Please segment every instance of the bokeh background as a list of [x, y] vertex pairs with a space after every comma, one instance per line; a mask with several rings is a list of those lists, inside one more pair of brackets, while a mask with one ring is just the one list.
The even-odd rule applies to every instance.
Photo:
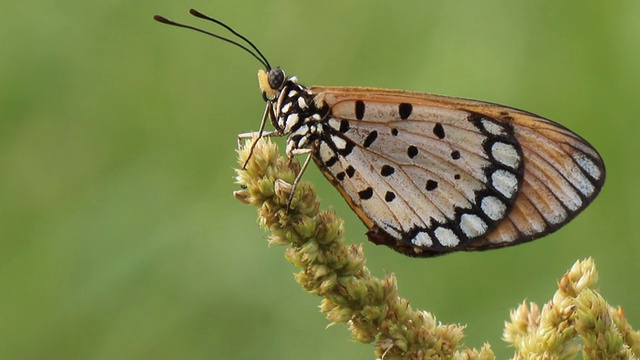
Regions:
[[291, 277], [295, 269], [283, 258], [284, 248], [267, 246], [264, 232], [257, 226], [255, 209], [233, 199], [236, 134], [257, 129], [264, 105], [255, 78], [259, 65], [251, 56], [218, 40], [153, 22], [154, 13], [224, 33], [213, 25], [188, 16], [190, 6], [224, 20], [258, 44], [274, 65], [279, 65], [306, 84], [370, 86], [415, 90], [503, 103], [547, 116], [575, 130], [598, 148], [607, 163], [607, 184], [598, 199], [568, 226], [546, 238], [526, 245], [483, 253], [461, 253], [433, 259], [411, 259], [365, 242], [363, 225], [314, 166], [304, 177], [316, 185], [325, 207], [332, 208], [345, 219], [349, 242], [364, 242], [369, 268], [379, 277], [390, 271], [397, 275], [401, 294], [415, 307], [433, 312], [442, 323], [468, 323], [466, 345], [477, 347], [488, 341], [501, 359], [513, 352], [500, 339], [510, 310], [526, 299], [542, 303], [552, 297], [558, 279], [577, 259], [594, 256], [601, 275], [600, 291], [612, 304], [623, 306], [632, 324], [640, 327], [640, 188], [640, 140], [640, 1], [628, 0], [612, 2], [495, 0], [471, 1], [288, 0], [258, 1], [154, 1], [2, 0], [0, 16], [0, 359], [322, 359], [373, 358], [372, 347], [351, 342], [345, 325], [330, 326], [317, 307], [320, 299], [305, 293]]

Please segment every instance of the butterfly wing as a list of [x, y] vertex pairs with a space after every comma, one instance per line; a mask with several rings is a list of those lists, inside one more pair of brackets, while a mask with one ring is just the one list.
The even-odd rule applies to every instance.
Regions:
[[488, 116], [501, 119], [513, 125], [515, 135], [523, 150], [525, 174], [519, 196], [512, 210], [496, 229], [475, 244], [478, 249], [498, 247], [532, 240], [554, 231], [568, 222], [584, 209], [597, 196], [605, 181], [605, 169], [603, 160], [595, 149], [577, 134], [558, 124], [534, 114], [493, 104], [484, 104], [472, 101], [459, 101], [467, 108], [480, 107], [479, 111]]
[[604, 181], [604, 165], [598, 153], [585, 141], [564, 127], [533, 114], [495, 104], [421, 93], [369, 88], [311, 87], [318, 108], [329, 107], [314, 159], [324, 174], [338, 189], [351, 207], [370, 230], [368, 234], [371, 240], [411, 256], [430, 256], [458, 250], [478, 250], [512, 245], [537, 238], [555, 230], [574, 217], [596, 196]]

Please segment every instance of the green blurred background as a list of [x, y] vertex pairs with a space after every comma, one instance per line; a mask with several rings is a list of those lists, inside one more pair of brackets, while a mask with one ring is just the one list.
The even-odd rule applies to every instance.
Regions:
[[578, 259], [593, 255], [599, 267], [602, 293], [614, 305], [623, 305], [632, 324], [640, 327], [640, 238], [639, 223], [640, 1], [431, 1], [327, 0], [316, 3], [292, 0], [262, 1], [24, 1], [4, 0], [0, 8], [0, 358], [5, 359], [320, 359], [373, 358], [372, 347], [351, 342], [345, 325], [331, 327], [317, 308], [320, 299], [305, 293], [295, 282], [281, 247], [268, 247], [254, 210], [233, 199], [236, 134], [257, 129], [264, 104], [256, 84], [257, 62], [247, 54], [215, 39], [153, 22], [155, 13], [210, 29], [216, 26], [188, 16], [190, 6], [226, 21], [258, 44], [271, 61], [307, 84], [390, 87], [465, 97], [511, 105], [550, 117], [575, 130], [599, 149], [608, 167], [607, 184], [598, 199], [570, 225], [538, 242], [498, 251], [456, 254], [428, 260], [408, 258], [365, 242], [364, 227], [314, 166], [304, 177], [315, 184], [324, 203], [345, 219], [349, 242], [364, 242], [369, 268], [380, 277], [387, 271], [397, 274], [401, 294], [411, 300], [412, 306], [433, 312], [442, 322], [468, 324], [466, 344], [477, 348], [488, 341], [501, 359], [513, 354], [500, 338], [510, 310], [526, 299], [542, 303], [552, 297], [558, 278]]

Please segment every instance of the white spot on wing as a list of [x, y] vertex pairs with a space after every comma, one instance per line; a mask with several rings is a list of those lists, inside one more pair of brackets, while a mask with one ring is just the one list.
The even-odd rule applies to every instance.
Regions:
[[596, 179], [600, 179], [601, 175], [602, 175], [600, 170], [598, 166], [588, 157], [584, 154], [580, 152], [573, 153], [573, 157], [577, 164], [593, 178]]
[[[339, 130], [340, 128], [340, 122], [334, 119], [335, 118], [330, 118], [328, 121], [329, 126], [333, 129], [335, 130]], [[316, 114], [315, 114], [313, 115], [318, 115]]]
[[414, 245], [419, 246], [425, 247], [432, 246], [433, 242], [430, 236], [425, 232], [420, 232], [416, 234], [416, 235], [411, 241]]
[[501, 142], [495, 142], [491, 148], [491, 153], [494, 159], [495, 159], [502, 164], [514, 169], [517, 169], [520, 163], [521, 158], [516, 149], [513, 145]]
[[499, 136], [500, 135], [505, 135], [505, 131], [503, 127], [491, 121], [487, 120], [482, 120], [482, 125], [486, 131], [493, 135]]
[[284, 104], [281, 109], [281, 113], [287, 113], [289, 110], [291, 106], [291, 103], [289, 102], [285, 104]]
[[491, 176], [492, 184], [495, 189], [503, 195], [508, 198], [512, 198], [518, 190], [518, 180], [514, 174], [502, 169], [494, 171]]
[[483, 198], [481, 202], [481, 208], [484, 213], [492, 220], [497, 221], [503, 218], [506, 211], [506, 205], [499, 199], [493, 196], [488, 196]]
[[551, 224], [558, 224], [562, 222], [566, 219], [566, 213], [563, 208], [562, 211], [559, 211], [553, 214], [543, 214], [543, 215], [547, 221]]
[[321, 142], [319, 151], [322, 161], [326, 163], [328, 161], [335, 156], [335, 154], [331, 148], [324, 142]]
[[568, 185], [564, 185], [557, 191], [561, 191], [561, 193], [554, 191], [554, 193], [563, 204], [571, 211], [575, 211], [579, 209], [583, 204], [582, 200], [577, 192], [574, 188]]
[[291, 90], [287, 95], [287, 97], [293, 97], [297, 95], [299, 93], [295, 90]]
[[450, 229], [442, 227], [438, 227], [434, 232], [435, 235], [439, 242], [444, 246], [451, 247], [455, 246], [459, 243], [459, 239], [454, 232]]
[[344, 150], [346, 148], [347, 142], [342, 138], [338, 136], [331, 136], [332, 141], [333, 141], [336, 146], [336, 148], [340, 150]]
[[477, 237], [486, 233], [488, 227], [486, 223], [478, 216], [473, 214], [463, 214], [460, 219], [460, 228], [467, 237], [471, 239]]
[[573, 185], [583, 194], [588, 197], [592, 195], [595, 190], [595, 188], [591, 182], [585, 177], [584, 176], [582, 173], [580, 179], [574, 180], [572, 182]]

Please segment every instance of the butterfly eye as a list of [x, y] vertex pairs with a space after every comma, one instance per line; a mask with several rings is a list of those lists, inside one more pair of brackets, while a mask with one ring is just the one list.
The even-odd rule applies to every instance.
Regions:
[[282, 87], [286, 78], [285, 73], [281, 68], [277, 67], [277, 68], [270, 69], [267, 73], [268, 81], [270, 87], [274, 90], [280, 90]]

